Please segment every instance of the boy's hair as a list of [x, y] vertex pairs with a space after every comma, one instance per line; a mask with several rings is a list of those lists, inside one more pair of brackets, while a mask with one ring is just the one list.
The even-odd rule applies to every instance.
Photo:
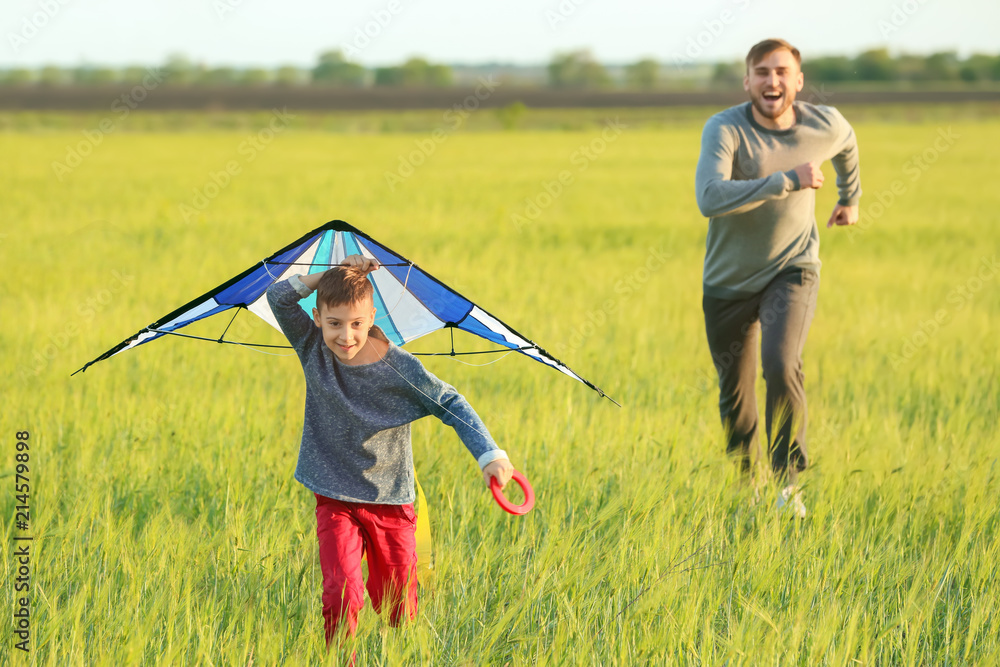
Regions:
[[324, 303], [327, 307], [336, 307], [341, 305], [358, 303], [373, 300], [373, 288], [371, 282], [366, 278], [366, 273], [353, 266], [346, 266], [327, 271], [321, 278], [317, 286], [317, 307]]
[[759, 63], [763, 58], [772, 52], [781, 49], [786, 49], [791, 53], [801, 68], [801, 56], [799, 50], [783, 39], [775, 38], [770, 38], [762, 41], [756, 44], [751, 48], [746, 57], [746, 62], [747, 70]]

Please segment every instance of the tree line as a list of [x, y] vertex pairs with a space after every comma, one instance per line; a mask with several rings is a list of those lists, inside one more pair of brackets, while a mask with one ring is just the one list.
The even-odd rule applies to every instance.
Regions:
[[[234, 86], [259, 86], [263, 85], [365, 87], [373, 86], [446, 87], [457, 84], [455, 68], [416, 57], [396, 66], [368, 68], [347, 59], [341, 51], [330, 51], [320, 55], [313, 68], [286, 66], [271, 69], [261, 68], [208, 67], [181, 56], [172, 57], [157, 70], [169, 85]], [[516, 77], [519, 84], [565, 88], [619, 88], [642, 89], [669, 88], [681, 82], [704, 84], [731, 85], [741, 82], [746, 68], [742, 61], [711, 64], [665, 63], [648, 58], [620, 66], [605, 66], [586, 49], [555, 54], [544, 69], [522, 68], [525, 73]], [[1000, 82], [1000, 55], [975, 54], [962, 59], [953, 51], [921, 55], [892, 55], [885, 49], [873, 49], [854, 56], [823, 56], [804, 60], [803, 69], [810, 82], [841, 84], [872, 82], [963, 83]], [[151, 68], [137, 67], [115, 68], [85, 65], [77, 67], [48, 66], [37, 69], [13, 68], [0, 71], [0, 85], [91, 85], [140, 82]]]

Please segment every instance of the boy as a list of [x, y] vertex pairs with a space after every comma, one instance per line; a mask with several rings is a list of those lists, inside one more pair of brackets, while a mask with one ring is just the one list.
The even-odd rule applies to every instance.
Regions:
[[[409, 423], [431, 413], [453, 428], [480, 465], [486, 484], [494, 476], [505, 486], [514, 470], [505, 452], [497, 447], [477, 414], [460, 394], [428, 372], [416, 358], [391, 343], [374, 323], [373, 287], [366, 274], [379, 268], [377, 261], [353, 254], [332, 270], [277, 282], [266, 291], [271, 310], [302, 363], [307, 388], [303, 432], [295, 478], [315, 493], [320, 562], [323, 575], [323, 613], [327, 646], [345, 621], [348, 636], [354, 634], [364, 598], [361, 567], [362, 554], [367, 553], [369, 574], [366, 586], [374, 609], [380, 613], [384, 603], [389, 609], [389, 623], [394, 626], [416, 617], [417, 593], [413, 466]], [[318, 296], [311, 320], [298, 302], [316, 291]]]

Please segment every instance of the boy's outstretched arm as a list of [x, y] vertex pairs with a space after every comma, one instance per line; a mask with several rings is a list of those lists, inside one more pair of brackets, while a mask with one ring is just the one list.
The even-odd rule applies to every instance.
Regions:
[[416, 392], [414, 397], [423, 404], [428, 414], [435, 416], [448, 426], [452, 427], [475, 459], [483, 475], [484, 482], [488, 487], [493, 476], [503, 487], [510, 481], [514, 469], [506, 452], [498, 447], [479, 416], [464, 397], [454, 387], [443, 382], [427, 370], [414, 356], [406, 355], [400, 358], [401, 364], [396, 370]]

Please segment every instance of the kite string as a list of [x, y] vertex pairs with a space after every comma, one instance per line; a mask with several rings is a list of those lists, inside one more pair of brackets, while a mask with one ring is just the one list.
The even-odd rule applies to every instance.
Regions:
[[407, 271], [402, 288], [395, 304], [380, 318], [375, 319], [381, 319], [388, 318], [400, 304], [404, 295], [407, 291], [409, 276], [414, 265], [411, 261], [408, 265]]
[[497, 358], [492, 361], [480, 364], [476, 364], [464, 361], [460, 359], [454, 355], [440, 355], [445, 356], [457, 362], [470, 366], [477, 367], [481, 367], [493, 364], [503, 360], [505, 358], [514, 352], [516, 350], [512, 350]]
[[225, 341], [228, 343], [237, 345], [259, 353], [264, 354], [271, 356], [285, 357], [294, 356], [297, 354], [294, 352], [286, 354], [274, 353], [268, 352], [264, 350], [256, 348], [251, 344], [246, 344], [241, 342], [233, 341]]
[[450, 414], [456, 419], [461, 422], [480, 435], [487, 439], [492, 440], [490, 435], [481, 431], [473, 425], [469, 423], [430, 396], [425, 392], [411, 382], [396, 368], [385, 360], [385, 354], [379, 360], [390, 368], [401, 378], [414, 389], [432, 402], [437, 405]]

